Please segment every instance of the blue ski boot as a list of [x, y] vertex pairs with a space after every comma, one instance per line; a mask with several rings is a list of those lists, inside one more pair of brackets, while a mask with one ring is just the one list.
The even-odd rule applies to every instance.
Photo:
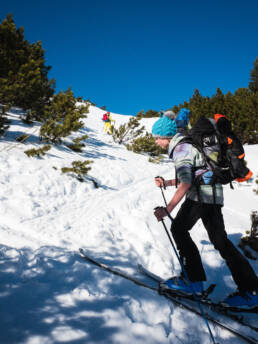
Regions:
[[169, 279], [165, 281], [160, 283], [160, 287], [169, 291], [170, 290], [180, 294], [187, 295], [192, 296], [190, 295], [196, 294], [197, 296], [201, 296], [204, 290], [203, 287], [203, 283], [202, 281], [196, 282], [190, 282], [190, 284], [186, 281], [184, 277], [181, 276], [177, 277], [177, 276]]
[[252, 292], [246, 291], [243, 292], [237, 291], [236, 292], [228, 296], [222, 303], [225, 307], [235, 307], [243, 309], [251, 309], [258, 308], [258, 293], [255, 291]]

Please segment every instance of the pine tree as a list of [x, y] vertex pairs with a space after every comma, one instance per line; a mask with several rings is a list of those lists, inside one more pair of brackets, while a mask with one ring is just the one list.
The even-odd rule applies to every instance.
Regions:
[[127, 149], [132, 151], [136, 153], [146, 153], [152, 157], [158, 157], [162, 154], [166, 154], [167, 153], [167, 149], [163, 149], [156, 145], [154, 137], [150, 133], [146, 133], [145, 136], [139, 137], [133, 140], [132, 144], [128, 144], [126, 145]]
[[3, 135], [5, 131], [9, 128], [9, 124], [12, 122], [6, 117], [6, 111], [8, 107], [0, 104], [0, 135]]
[[258, 120], [257, 116], [258, 104], [258, 92], [254, 93], [246, 88], [239, 88], [235, 93], [233, 97], [233, 102], [230, 109], [229, 114], [225, 113], [231, 121], [233, 130], [241, 140], [243, 144], [244, 143], [257, 143]]
[[160, 115], [160, 113], [158, 111], [154, 110], [149, 110], [144, 114], [144, 118], [148, 118], [159, 117]]
[[142, 134], [145, 128], [144, 126], [140, 126], [140, 120], [143, 112], [139, 112], [136, 117], [131, 117], [128, 122], [123, 124], [118, 127], [120, 128], [114, 128], [112, 125], [112, 137], [114, 142], [119, 142], [117, 143], [121, 144], [126, 141], [135, 139], [137, 137]]
[[23, 26], [17, 29], [13, 19], [12, 14], [9, 14], [0, 25], [0, 103], [11, 106], [18, 106], [26, 110], [30, 110], [29, 114], [31, 118], [40, 120], [45, 106], [54, 92], [55, 79], [48, 81], [48, 74], [50, 67], [45, 65], [44, 51], [40, 41], [30, 44], [24, 37], [24, 31]]
[[[210, 98], [208, 97], [203, 97], [197, 89], [188, 102], [184, 102], [182, 106], [180, 103], [179, 109], [183, 107], [188, 108], [191, 112], [190, 122], [193, 125], [200, 116], [203, 116], [213, 118], [214, 114], [219, 113], [226, 115], [231, 122], [233, 130], [243, 143], [257, 143], [258, 141], [257, 135], [258, 129], [258, 120], [257, 116], [258, 108], [258, 92], [253, 92], [247, 88], [240, 88], [232, 95], [229, 91], [226, 95], [218, 88], [215, 95]], [[172, 110], [175, 111], [176, 107]]]
[[60, 92], [54, 96], [50, 104], [46, 106], [46, 110], [44, 114], [45, 121], [41, 128], [40, 132], [42, 139], [52, 143], [61, 143], [62, 139], [63, 138], [70, 135], [72, 132], [76, 132], [81, 128], [83, 128], [84, 124], [80, 119], [86, 118], [86, 113], [88, 113], [88, 105], [83, 105], [80, 107], [76, 107], [76, 100], [71, 89], [69, 89], [65, 92]]
[[212, 114], [211, 108], [211, 104], [209, 100], [209, 97], [203, 97], [200, 93], [198, 89], [197, 88], [194, 92], [193, 96], [190, 98], [189, 103], [185, 102], [183, 106], [179, 106], [181, 107], [179, 108], [186, 107], [191, 111], [191, 116], [190, 121], [193, 125], [200, 116], [210, 117]]
[[256, 92], [258, 91], [258, 57], [257, 57], [254, 63], [254, 67], [250, 74], [250, 78], [249, 87], [251, 91]]
[[224, 113], [225, 97], [223, 93], [220, 88], [217, 88], [216, 93], [215, 95], [211, 97], [210, 102], [210, 106], [212, 115], [217, 113], [221, 114], [225, 114]]

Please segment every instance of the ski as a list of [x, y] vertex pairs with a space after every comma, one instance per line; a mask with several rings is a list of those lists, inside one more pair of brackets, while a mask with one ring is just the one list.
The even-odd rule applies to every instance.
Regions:
[[[152, 290], [157, 293], [158, 293], [173, 302], [174, 305], [178, 306], [187, 310], [201, 317], [203, 316], [200, 311], [189, 305], [183, 302], [178, 298], [166, 293], [160, 294], [159, 284], [157, 282], [157, 286], [153, 286], [131, 275], [99, 261], [99, 260], [94, 258], [87, 253], [84, 249], [80, 248], [79, 251], [83, 259], [115, 275], [117, 275], [130, 281], [142, 287]], [[226, 330], [238, 337], [244, 340], [248, 343], [257, 344], [258, 342], [257, 340], [249, 336], [244, 334], [228, 325], [224, 324], [218, 320], [214, 318], [208, 314], [205, 314], [208, 320], [221, 328]]]
[[[200, 303], [210, 308], [214, 311], [222, 315], [224, 315], [241, 324], [242, 325], [246, 326], [255, 331], [258, 332], [258, 328], [249, 324], [244, 321], [242, 317], [234, 314], [230, 314], [229, 311], [234, 312], [257, 313], [256, 307], [254, 310], [244, 310], [240, 308], [234, 307], [226, 307], [219, 303], [213, 302], [208, 296], [214, 289], [215, 285], [210, 285], [204, 292], [204, 297], [197, 299]], [[184, 299], [194, 301], [193, 296], [179, 293], [168, 288], [164, 288], [163, 289], [161, 285], [159, 289], [160, 294], [168, 294], [179, 299]], [[165, 281], [162, 278], [155, 274], [150, 271], [140, 264], [138, 264], [138, 271], [160, 284]]]

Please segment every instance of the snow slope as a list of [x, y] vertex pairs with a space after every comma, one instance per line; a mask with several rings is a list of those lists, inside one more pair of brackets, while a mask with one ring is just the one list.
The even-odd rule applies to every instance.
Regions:
[[[159, 189], [154, 186], [153, 178], [158, 174], [170, 179], [174, 174], [174, 167], [169, 161], [159, 165], [149, 163], [147, 157], [130, 152], [122, 145], [115, 144], [109, 135], [103, 133], [102, 111], [92, 105], [81, 134], [89, 134], [83, 153], [75, 153], [63, 145], [53, 147], [43, 159], [29, 158], [24, 154], [24, 150], [39, 146], [38, 127], [25, 126], [13, 110], [10, 116], [12, 123], [5, 138], [0, 141], [1, 188], [0, 229], [0, 343], [49, 344], [55, 343], [92, 344], [116, 344], [143, 343], [154, 344], [209, 343], [210, 339], [202, 319], [177, 307], [158, 295], [84, 262], [78, 254], [78, 247], [86, 248], [92, 255], [115, 267], [144, 279], [136, 270], [137, 263], [141, 263], [164, 278], [180, 272], [179, 265], [173, 253], [163, 228], [153, 216], [153, 208], [164, 203]], [[250, 228], [250, 211], [258, 209], [258, 199], [250, 187], [236, 185], [235, 190], [225, 187], [224, 219], [229, 237], [236, 245], [244, 232]], [[218, 283], [213, 295], [215, 300], [221, 299], [236, 288], [223, 261], [210, 243], [201, 222], [198, 222], [191, 233], [199, 247], [210, 283]], [[61, 174], [60, 168], [70, 166], [72, 161], [88, 159], [94, 162], [86, 182], [81, 183], [71, 176]], [[226, 332], [211, 325], [215, 338], [221, 343], [245, 343]], [[258, 170], [257, 154], [258, 149], [258, 145], [246, 147], [247, 162], [257, 176]], [[25, 131], [32, 134], [26, 144], [14, 143], [13, 139]], [[128, 116], [112, 114], [116, 127], [129, 120]], [[144, 124], [149, 132], [155, 119], [144, 119]], [[229, 321], [231, 325], [253, 335], [250, 331]], [[174, 188], [166, 191], [167, 200], [173, 196]], [[101, 185], [97, 190], [89, 178], [93, 178]], [[258, 261], [250, 260], [251, 265], [258, 271]], [[257, 324], [257, 317], [249, 316], [251, 322]]]

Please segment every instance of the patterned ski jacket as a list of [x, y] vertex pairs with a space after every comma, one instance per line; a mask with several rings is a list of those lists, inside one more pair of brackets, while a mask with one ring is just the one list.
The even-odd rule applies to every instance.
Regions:
[[186, 198], [195, 201], [200, 201], [201, 203], [216, 204], [223, 205], [224, 201], [223, 193], [223, 189], [221, 184], [209, 185], [202, 184], [198, 186], [194, 182], [195, 178], [200, 175], [208, 171], [208, 170], [203, 167], [205, 164], [201, 153], [192, 145], [188, 143], [184, 143], [177, 145], [184, 137], [182, 134], [179, 133], [174, 136], [169, 145], [168, 154], [175, 166], [176, 172], [177, 177], [179, 182], [184, 182], [192, 185], [186, 194]]

